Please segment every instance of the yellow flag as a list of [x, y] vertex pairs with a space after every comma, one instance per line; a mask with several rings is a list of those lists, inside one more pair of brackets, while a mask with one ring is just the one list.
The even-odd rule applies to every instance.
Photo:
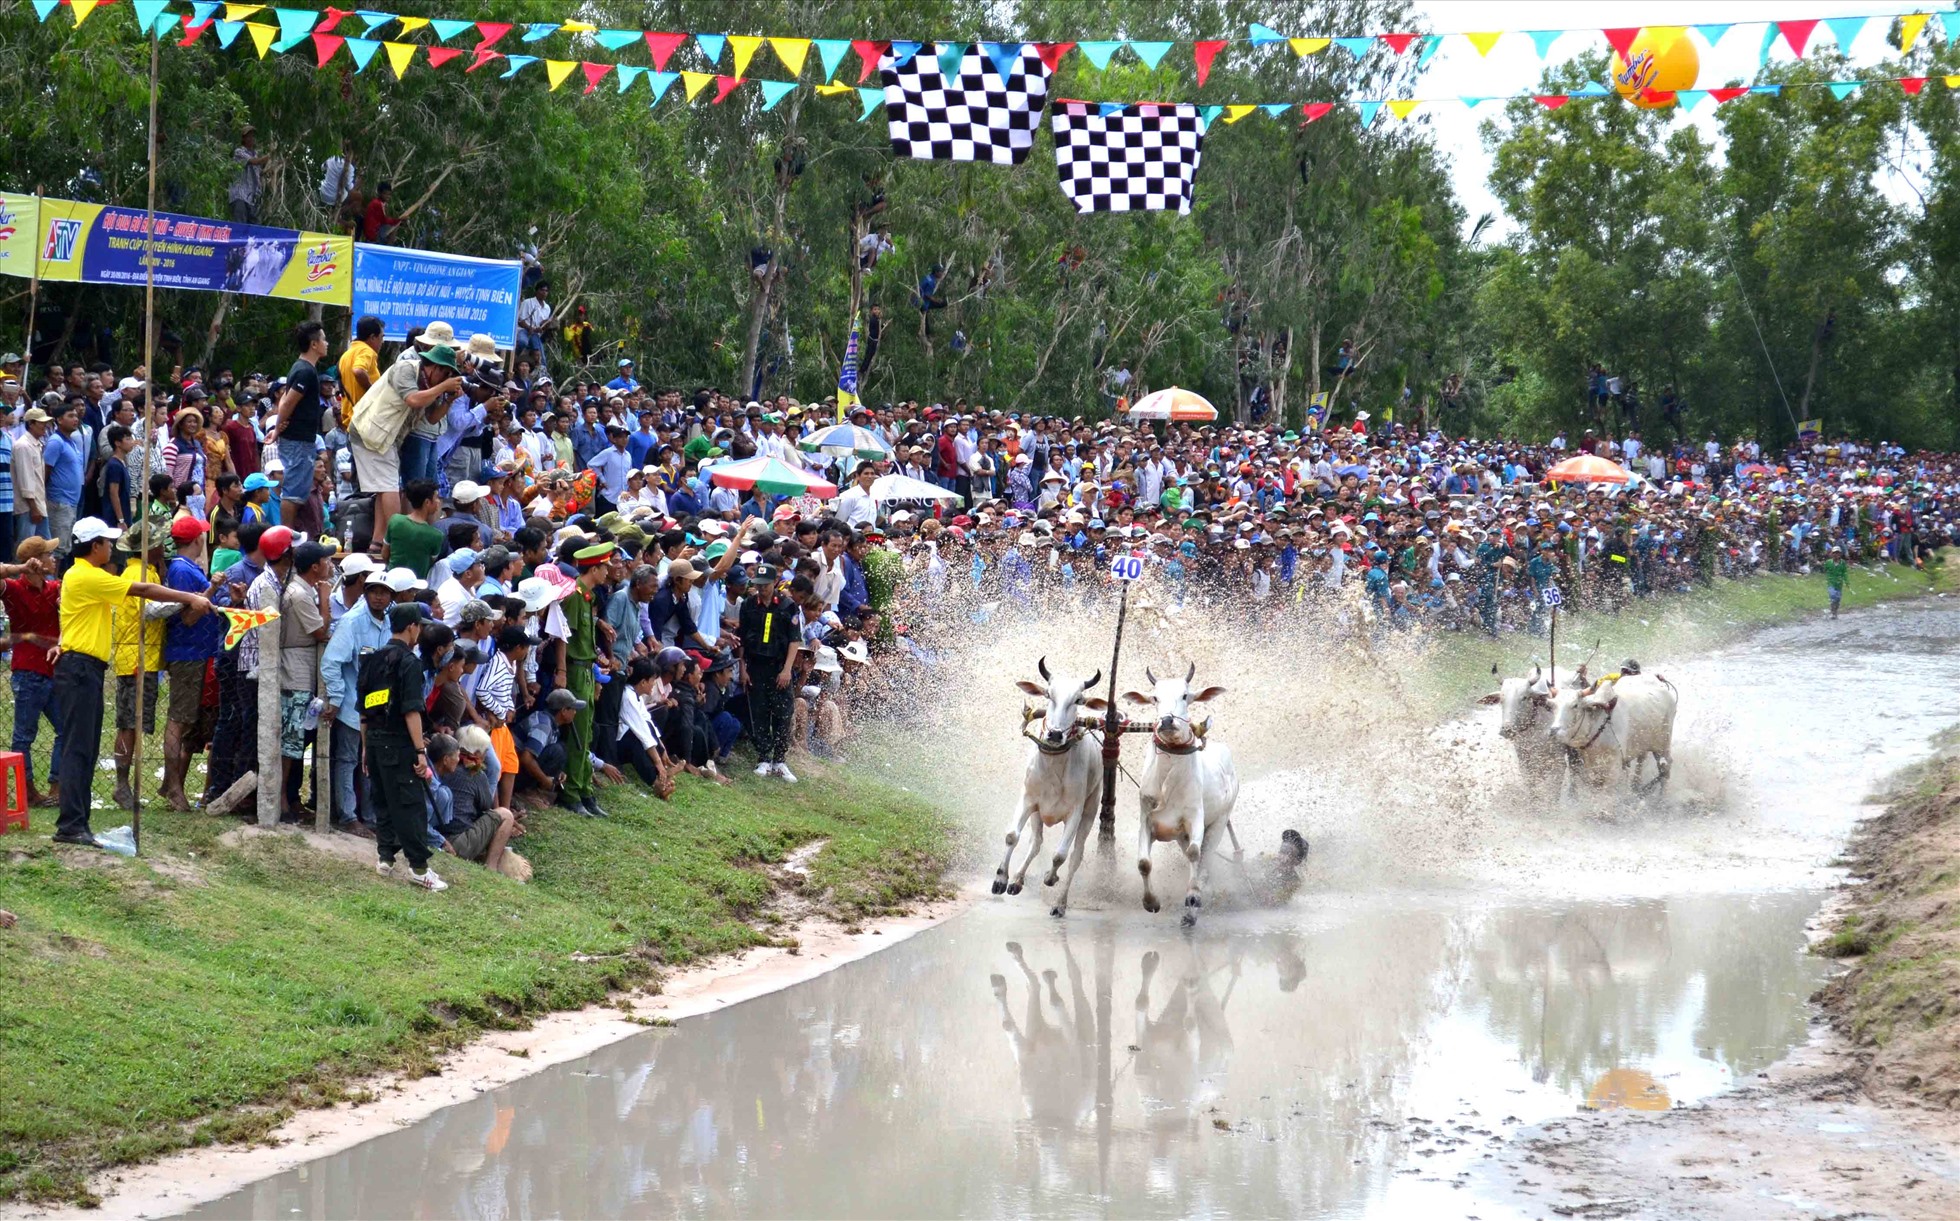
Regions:
[[1327, 49], [1331, 44], [1331, 39], [1324, 37], [1299, 37], [1288, 39], [1289, 45], [1296, 55], [1303, 57], [1319, 53]]
[[391, 66], [398, 79], [402, 77], [406, 69], [412, 61], [418, 48], [418, 44], [387, 41], [383, 44]]
[[[800, 76], [811, 45], [811, 40], [806, 38], [790, 38], [772, 37], [768, 41], [778, 57], [791, 73], [792, 77]], [[738, 69], [737, 75], [743, 75]]]
[[1946, 86], [1952, 89], [1960, 89], [1960, 75], [1947, 75], [1942, 78]]
[[596, 26], [588, 22], [574, 20], [563, 23], [559, 28], [560, 32], [573, 33], [591, 33], [597, 30]]
[[1656, 59], [1666, 57], [1678, 39], [1686, 34], [1686, 26], [1650, 26], [1645, 28], [1647, 34], [1652, 40]]
[[1487, 57], [1502, 35], [1500, 31], [1466, 33], [1465, 37], [1469, 39], [1480, 55]]
[[71, 8], [75, 25], [79, 26], [97, 6], [100, 0], [70, 0]]
[[576, 61], [561, 61], [546, 59], [545, 63], [550, 89], [555, 91], [577, 66]]
[[401, 28], [399, 32], [404, 33], [423, 28], [430, 24], [430, 19], [422, 17], [414, 17], [406, 16], [398, 18]]
[[1226, 106], [1226, 120], [1228, 124], [1235, 123], [1256, 110], [1257, 106], [1250, 104], [1234, 104]]
[[279, 32], [277, 27], [260, 23], [248, 23], [245, 26], [252, 39], [260, 59], [264, 58], [270, 45], [277, 39]]
[[229, 22], [239, 22], [264, 8], [263, 4], [233, 3], [225, 3], [225, 20]]
[[762, 44], [763, 38], [754, 36], [729, 35], [727, 40], [733, 55], [734, 75], [741, 77], [745, 75], [752, 57]]
[[1901, 15], [1900, 20], [1901, 53], [1909, 53], [1928, 20], [1929, 14], [1923, 13]]
[[714, 79], [714, 74], [687, 71], [683, 71], [681, 75], [683, 81], [686, 99], [692, 102]]
[[834, 96], [857, 93], [857, 89], [853, 86], [833, 81], [829, 83], [816, 85], [816, 92], [821, 96]]
[[1394, 99], [1387, 101], [1387, 105], [1394, 117], [1399, 120], [1405, 120], [1420, 104], [1420, 99]]

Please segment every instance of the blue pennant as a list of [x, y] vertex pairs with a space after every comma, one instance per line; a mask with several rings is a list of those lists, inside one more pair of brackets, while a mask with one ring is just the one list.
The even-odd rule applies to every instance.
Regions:
[[1098, 40], [1077, 43], [1077, 49], [1087, 58], [1097, 70], [1106, 70], [1114, 51], [1125, 44], [1120, 41]]
[[1837, 100], [1843, 101], [1863, 83], [1858, 81], [1840, 81], [1829, 83], [1828, 88]]
[[1132, 51], [1150, 68], [1154, 70], [1174, 44], [1167, 41], [1156, 41], [1142, 42], [1132, 39], [1129, 44]]
[[902, 68], [910, 64], [924, 46], [921, 42], [905, 40], [894, 40], [891, 45], [892, 64], [895, 69]]
[[[147, 34], [153, 33], [162, 34], [158, 17], [166, 15], [162, 11], [167, 8], [171, 0], [133, 0], [133, 7], [139, 30]], [[174, 26], [178, 23], [175, 15], [169, 15], [169, 21], [163, 24]]]
[[1563, 30], [1537, 30], [1527, 31], [1534, 43], [1538, 57], [1542, 60], [1548, 56], [1552, 46], [1564, 31]]
[[696, 34], [695, 38], [702, 52], [710, 64], [718, 66], [727, 36], [718, 34]]
[[979, 45], [992, 64], [996, 72], [1004, 82], [1010, 78], [1019, 65], [1022, 55], [1023, 43], [985, 42]]
[[219, 0], [197, 0], [192, 7], [192, 25], [200, 25], [211, 19], [222, 6]]
[[1842, 54], [1849, 56], [1854, 41], [1866, 24], [1867, 18], [1862, 16], [1825, 18], [1822, 23], [1831, 30]]
[[1126, 109], [1126, 104], [1119, 102], [1099, 102], [1098, 107], [1099, 117], [1108, 118], [1119, 114]]
[[512, 55], [506, 57], [507, 65], [506, 71], [502, 73], [500, 79], [509, 79], [515, 76], [524, 68], [538, 61], [538, 57], [525, 55]]
[[639, 76], [650, 70], [644, 67], [621, 64], [616, 67], [617, 81], [616, 92], [624, 94], [629, 89]]
[[1426, 67], [1439, 49], [1443, 40], [1440, 35], [1430, 35], [1425, 37], [1424, 44], [1418, 59], [1418, 69]]
[[1680, 108], [1685, 112], [1691, 112], [1709, 96], [1707, 91], [1697, 89], [1677, 90], [1676, 97]]
[[284, 51], [307, 39], [320, 16], [318, 12], [307, 10], [280, 9], [273, 10], [279, 22], [281, 34], [280, 42], [274, 45], [276, 50]]
[[356, 64], [356, 73], [363, 71], [381, 46], [380, 40], [357, 37], [348, 37], [345, 44]]
[[1692, 27], [1700, 34], [1711, 50], [1715, 49], [1725, 35], [1733, 28], [1731, 24], [1702, 24]]
[[1255, 47], [1259, 47], [1287, 41], [1287, 37], [1262, 24], [1254, 23], [1249, 26], [1249, 41]]
[[561, 27], [556, 23], [532, 23], [527, 25], [521, 41], [528, 43], [540, 41], [556, 32]]
[[475, 22], [449, 19], [437, 19], [430, 22], [439, 42], [445, 42], [461, 33], [475, 28]]
[[1759, 63], [1768, 63], [1772, 48], [1780, 35], [1779, 27], [1774, 23], [1770, 23], [1766, 27], [1762, 44], [1759, 54]]
[[859, 121], [862, 122], [868, 119], [885, 100], [884, 90], [878, 88], [860, 87], [859, 92], [863, 108]]
[[1361, 124], [1365, 129], [1371, 126], [1379, 110], [1383, 104], [1381, 101], [1365, 101], [1357, 103], [1361, 117]]
[[1372, 37], [1336, 37], [1332, 41], [1357, 58], [1365, 57], [1376, 44], [1376, 40]]
[[59, 5], [59, 0], [33, 0], [33, 6], [39, 21], [45, 22], [52, 13]]
[[843, 39], [815, 39], [814, 44], [820, 54], [824, 80], [828, 81], [834, 78], [839, 67], [850, 49], [850, 41]]
[[1783, 86], [1779, 84], [1761, 84], [1750, 87], [1750, 94], [1765, 94], [1771, 96], [1780, 96]]
[[1260, 109], [1273, 118], [1279, 118], [1294, 107], [1292, 103], [1274, 103], [1272, 104], [1261, 104]]
[[617, 51], [642, 40], [643, 32], [631, 30], [608, 30], [596, 31], [593, 36], [600, 45], [608, 50]]
[[653, 71], [648, 74], [649, 83], [652, 94], [652, 101], [649, 106], [657, 106], [668, 90], [679, 78], [679, 73], [672, 71]]
[[967, 51], [966, 43], [935, 43], [936, 54], [942, 78], [949, 83], [958, 81], [961, 71], [961, 66]]
[[244, 22], [234, 22], [219, 20], [215, 26], [221, 48], [228, 49], [236, 39], [243, 28]]
[[1569, 96], [1577, 98], [1599, 97], [1606, 96], [1610, 91], [1598, 82], [1589, 80], [1583, 87], [1572, 92]]
[[1201, 118], [1206, 129], [1223, 113], [1224, 109], [1223, 105], [1208, 105], [1200, 108]]
[[394, 14], [368, 10], [359, 10], [356, 15], [362, 18], [365, 24], [363, 34], [371, 34], [379, 27], [397, 19]]
[[1473, 97], [1465, 96], [1458, 99], [1469, 109], [1474, 109], [1486, 102], [1494, 99], [1486, 97]]
[[759, 82], [765, 99], [762, 110], [767, 111], [773, 109], [783, 98], [796, 89], [796, 82], [786, 81], [763, 80]]

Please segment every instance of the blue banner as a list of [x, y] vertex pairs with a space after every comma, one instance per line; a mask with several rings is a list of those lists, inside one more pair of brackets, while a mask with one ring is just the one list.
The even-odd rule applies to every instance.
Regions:
[[354, 247], [352, 309], [356, 318], [369, 314], [382, 319], [387, 340], [402, 341], [410, 328], [426, 326], [437, 321], [449, 322], [461, 341], [478, 332], [490, 334], [500, 349], [514, 348], [522, 268], [521, 263], [358, 243]]

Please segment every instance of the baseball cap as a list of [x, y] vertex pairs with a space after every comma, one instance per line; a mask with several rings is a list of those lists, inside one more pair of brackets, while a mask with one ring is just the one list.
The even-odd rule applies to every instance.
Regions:
[[478, 562], [477, 552], [469, 548], [459, 548], [451, 553], [448, 557], [449, 570], [452, 575], [459, 576], [467, 571]]
[[568, 689], [560, 688], [552, 692], [546, 699], [546, 708], [553, 713], [568, 711], [581, 711], [587, 706], [586, 702], [580, 699]]
[[270, 488], [272, 484], [265, 474], [258, 472], [253, 472], [246, 477], [243, 483], [243, 489], [248, 492]]
[[73, 540], [78, 543], [92, 542], [101, 539], [117, 539], [124, 533], [121, 529], [110, 526], [99, 518], [87, 517], [76, 522], [72, 531]]
[[[341, 561], [339, 569], [344, 580], [381, 571], [379, 564], [364, 552], [354, 552]], [[173, 538], [176, 530], [173, 526]]]
[[192, 516], [180, 516], [171, 522], [169, 530], [170, 538], [180, 544], [186, 544], [202, 537], [209, 527], [205, 521]]
[[422, 623], [426, 618], [424, 609], [419, 603], [409, 602], [395, 605], [389, 608], [389, 618], [391, 630], [399, 633], [410, 626]]

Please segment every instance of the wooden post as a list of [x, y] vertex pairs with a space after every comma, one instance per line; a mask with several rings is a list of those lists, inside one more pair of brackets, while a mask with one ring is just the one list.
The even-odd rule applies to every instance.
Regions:
[[[156, 385], [153, 368], [155, 329], [154, 307], [158, 84], [160, 39], [152, 32], [149, 81], [148, 140], [148, 187], [145, 242], [144, 412], [147, 421], [150, 404], [155, 401]], [[133, 840], [137, 854], [141, 853], [141, 793], [144, 770], [144, 700], [147, 675], [145, 656], [149, 624], [139, 609], [135, 650], [135, 727], [129, 775]], [[141, 491], [133, 506], [141, 515], [139, 530], [138, 571], [142, 573], [150, 555], [151, 531], [147, 483], [151, 455], [158, 428], [146, 428], [146, 444]], [[161, 584], [164, 576], [159, 572], [150, 578]], [[30, 303], [30, 336], [33, 316]]]
[[[32, 402], [26, 397], [30, 386], [29, 375], [33, 361], [33, 339], [38, 298], [38, 290], [41, 235], [38, 231], [28, 248], [30, 259], [30, 286], [24, 344], [21, 351], [23, 359], [22, 387], [23, 402]], [[38, 184], [35, 190], [36, 202], [36, 215], [39, 219], [43, 195], [43, 189]]]
[[283, 790], [283, 769], [280, 746], [280, 639], [284, 624], [275, 619], [256, 629], [259, 649], [258, 700], [258, 824], [263, 827], [273, 827], [279, 823]]
[[1119, 604], [1119, 612], [1107, 685], [1107, 701], [1102, 748], [1104, 783], [1099, 813], [1099, 841], [1106, 851], [1113, 850], [1115, 829], [1115, 795], [1122, 728], [1122, 719], [1118, 711], [1117, 676], [1123, 630], [1127, 614], [1127, 598], [1131, 582], [1123, 580]]

